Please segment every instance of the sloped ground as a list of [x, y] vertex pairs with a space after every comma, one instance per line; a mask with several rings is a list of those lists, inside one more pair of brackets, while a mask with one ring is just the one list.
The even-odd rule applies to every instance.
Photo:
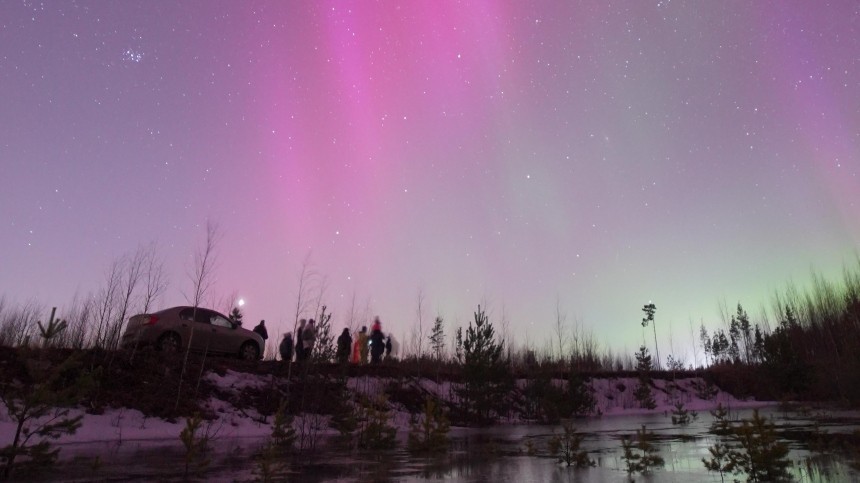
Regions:
[[[56, 367], [74, 355], [76, 363], [64, 380], [73, 381], [78, 374], [90, 374], [97, 383], [79, 402], [79, 408], [95, 416], [111, 409], [137, 410], [146, 417], [172, 421], [198, 414], [207, 419], [218, 418], [216, 408], [224, 409], [224, 404], [262, 420], [274, 413], [282, 400], [287, 400], [289, 412], [295, 414], [309, 411], [320, 414], [332, 414], [341, 402], [332, 396], [349, 397], [338, 392], [361, 393], [371, 397], [383, 394], [403, 412], [419, 412], [428, 396], [437, 399], [452, 407], [458, 403], [452, 388], [462, 381], [455, 366], [443, 364], [422, 366], [415, 363], [385, 363], [374, 366], [343, 366], [335, 364], [286, 364], [274, 361], [246, 362], [233, 359], [190, 354], [183, 374], [182, 369], [184, 354], [167, 354], [150, 350], [130, 351], [90, 351], [15, 349], [0, 346], [0, 383], [19, 381], [25, 384], [33, 384], [33, 366]], [[653, 411], [662, 411], [679, 401], [693, 409], [712, 407], [718, 402], [738, 405], [740, 401], [727, 393], [718, 391], [709, 381], [689, 373], [668, 374], [654, 373], [651, 385], [658, 406]], [[596, 414], [608, 414], [641, 410], [631, 394], [638, 383], [633, 373], [583, 374], [596, 398]], [[519, 419], [515, 402], [523, 397], [520, 393], [530, 379], [526, 373], [512, 376], [518, 383], [513, 386], [511, 396], [513, 408], [507, 416]], [[556, 385], [564, 385], [565, 373], [546, 375]], [[715, 394], [702, 394], [702, 388], [714, 388]]]

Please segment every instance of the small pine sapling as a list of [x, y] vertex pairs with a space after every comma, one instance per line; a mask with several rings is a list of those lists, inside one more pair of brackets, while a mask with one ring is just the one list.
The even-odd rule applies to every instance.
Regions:
[[332, 394], [332, 398], [335, 403], [335, 407], [329, 422], [330, 427], [338, 432], [338, 441], [348, 447], [352, 447], [359, 422], [357, 413], [351, 399], [351, 393], [347, 388], [345, 379]]
[[288, 413], [287, 404], [286, 400], [282, 400], [274, 416], [272, 429], [271, 440], [272, 445], [277, 449], [283, 451], [288, 451], [292, 449], [297, 437], [296, 432], [293, 426], [293, 416]]
[[735, 459], [737, 464], [747, 475], [749, 481], [760, 482], [785, 481], [790, 479], [788, 469], [792, 464], [788, 457], [789, 449], [787, 443], [780, 441], [777, 436], [774, 424], [759, 415], [758, 410], [754, 410], [752, 420], [742, 420], [740, 426], [735, 428], [734, 435], [739, 445]]
[[651, 442], [654, 438], [654, 434], [647, 431], [644, 424], [641, 430], [636, 430], [636, 439], [634, 442], [628, 435], [622, 438], [623, 455], [622, 457], [626, 464], [626, 471], [631, 478], [634, 473], [638, 472], [644, 474], [649, 474], [652, 469], [664, 466], [664, 460], [659, 454], [659, 449]]
[[686, 426], [698, 418], [698, 412], [687, 410], [681, 401], [677, 401], [674, 405], [671, 418], [672, 424], [677, 425]]
[[192, 470], [196, 473], [205, 470], [209, 463], [208, 453], [212, 436], [207, 429], [202, 431], [203, 419], [198, 413], [191, 417], [186, 419], [186, 426], [182, 430], [179, 436], [185, 450], [184, 459], [184, 478], [187, 479]]
[[725, 476], [739, 471], [736, 462], [735, 453], [732, 448], [724, 438], [720, 438], [716, 443], [708, 448], [708, 450], [711, 456], [710, 459], [702, 458], [702, 461], [706, 469], [711, 472], [718, 472], [720, 475], [721, 482], [725, 482]]
[[566, 464], [567, 467], [583, 468], [595, 466], [595, 462], [589, 458], [587, 451], [581, 450], [581, 444], [584, 438], [569, 421], [563, 423], [563, 435], [555, 435], [549, 440], [548, 447], [550, 453], [558, 458], [558, 462]]
[[394, 448], [395, 444], [396, 428], [390, 424], [390, 416], [387, 409], [387, 402], [385, 396], [381, 396], [374, 402], [367, 401], [362, 407], [362, 415], [359, 419], [360, 422], [358, 430], [358, 447], [362, 449], [381, 450]]
[[449, 443], [448, 435], [450, 428], [449, 421], [435, 400], [427, 398], [425, 403], [424, 412], [420, 419], [413, 417], [413, 419], [408, 437], [408, 448], [410, 452], [417, 453], [440, 453], [446, 451]]
[[280, 481], [286, 481], [286, 465], [275, 445], [271, 441], [262, 447], [260, 453], [256, 458], [256, 466], [252, 472], [257, 477], [257, 481], [265, 483]]
[[710, 446], [708, 450], [711, 457], [708, 459], [702, 457], [702, 461], [706, 469], [711, 472], [718, 472], [722, 483], [727, 475], [739, 473], [740, 469], [737, 464], [737, 454], [727, 438], [733, 434], [733, 428], [728, 416], [728, 412], [722, 404], [718, 404], [717, 408], [709, 413], [714, 418], [710, 426], [709, 432], [716, 435], [718, 438], [714, 445]]
[[635, 355], [637, 362], [637, 369], [639, 382], [633, 394], [635, 399], [639, 402], [641, 407], [647, 409], [652, 409], [656, 408], [656, 403], [651, 388], [651, 383], [650, 372], [652, 369], [652, 364], [651, 357], [648, 352], [647, 348], [643, 344]]
[[44, 347], [48, 347], [54, 338], [66, 329], [67, 323], [65, 320], [55, 319], [56, 307], [53, 307], [49, 321], [44, 327], [41, 321], [36, 321], [43, 341], [42, 346]]
[[715, 410], [709, 412], [713, 418], [714, 418], [710, 426], [709, 431], [714, 434], [721, 436], [730, 436], [733, 432], [733, 427], [729, 417], [729, 411], [720, 403]]
[[[81, 425], [82, 416], [72, 416], [68, 407], [75, 404], [90, 393], [95, 385], [93, 374], [84, 370], [79, 355], [73, 355], [57, 366], [47, 361], [23, 360], [22, 365], [26, 377], [0, 383], [0, 401], [5, 405], [8, 418], [15, 426], [12, 443], [0, 448], [0, 461], [2, 465], [2, 479], [9, 479], [14, 469], [31, 470], [44, 469], [54, 464], [59, 452], [59, 448], [52, 448], [50, 441], [67, 434], [74, 434]], [[15, 461], [19, 456], [24, 458], [23, 462]]]
[[286, 474], [287, 466], [284, 454], [292, 449], [297, 436], [295, 430], [292, 425], [293, 421], [292, 415], [288, 414], [286, 400], [282, 400], [274, 416], [272, 431], [270, 439], [262, 448], [256, 459], [256, 466], [253, 473], [263, 482], [284, 481]]

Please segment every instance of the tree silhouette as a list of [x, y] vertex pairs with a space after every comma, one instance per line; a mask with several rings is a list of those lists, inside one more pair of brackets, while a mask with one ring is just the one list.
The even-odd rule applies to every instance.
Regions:
[[655, 367], [658, 368], [660, 367], [659, 349], [658, 348], [656, 333], [656, 324], [654, 318], [654, 314], [656, 310], [656, 305], [650, 302], [648, 304], [644, 305], [642, 310], [646, 313], [646, 317], [642, 319], [642, 324], [643, 328], [648, 326], [650, 323], [654, 332], [655, 348], [656, 363]]

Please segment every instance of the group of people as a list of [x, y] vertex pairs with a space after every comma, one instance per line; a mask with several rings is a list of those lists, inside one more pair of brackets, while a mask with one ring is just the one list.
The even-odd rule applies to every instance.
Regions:
[[391, 358], [393, 343], [390, 333], [387, 337], [383, 334], [379, 317], [375, 317], [369, 336], [365, 325], [356, 335], [355, 341], [349, 332], [349, 328], [345, 328], [337, 340], [337, 361], [341, 363], [366, 364], [370, 354], [370, 362], [376, 364], [381, 362], [384, 353], [386, 360]]
[[284, 361], [292, 361], [294, 353], [296, 362], [304, 362], [309, 358], [313, 350], [317, 336], [317, 332], [314, 319], [301, 319], [296, 334], [295, 341], [291, 332], [287, 332], [284, 336], [279, 346], [280, 357]]
[[[371, 364], [379, 364], [383, 359], [383, 353], [386, 360], [390, 360], [394, 343], [391, 335], [386, 336], [382, 331], [381, 322], [378, 316], [374, 318], [369, 336], [365, 325], [353, 338], [348, 328], [344, 328], [342, 334], [338, 337], [336, 357], [339, 363], [367, 364], [369, 354]], [[295, 362], [304, 362], [309, 358], [313, 350], [317, 336], [317, 332], [314, 319], [301, 319], [294, 339], [292, 332], [287, 332], [283, 337], [279, 345], [279, 351], [282, 361], [292, 361], [295, 354]], [[268, 336], [264, 319], [252, 330], [266, 340]]]

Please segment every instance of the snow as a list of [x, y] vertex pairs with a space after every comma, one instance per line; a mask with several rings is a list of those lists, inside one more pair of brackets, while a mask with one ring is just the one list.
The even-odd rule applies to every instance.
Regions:
[[[635, 378], [625, 377], [595, 378], [589, 382], [597, 402], [594, 416], [611, 417], [619, 415], [669, 413], [680, 400], [688, 410], [704, 411], [713, 409], [719, 404], [735, 409], [766, 406], [775, 404], [768, 401], [740, 400], [718, 389], [711, 399], [703, 399], [698, 396], [695, 386], [705, 384], [701, 378], [687, 378], [670, 381], [654, 379], [652, 390], [657, 406], [650, 410], [641, 408], [632, 395], [640, 381]], [[82, 425], [75, 434], [62, 436], [54, 442], [60, 445], [91, 442], [139, 441], [159, 441], [180, 443], [178, 437], [185, 424], [185, 419], [173, 422], [147, 417], [134, 409], [110, 409], [101, 414], [87, 414], [79, 409], [72, 409], [70, 416], [83, 415]], [[271, 417], [267, 418], [268, 423], [262, 423], [263, 418], [253, 410], [238, 410], [227, 401], [213, 398], [204, 403], [218, 418], [208, 423], [210, 431], [217, 431], [218, 438], [264, 438], [271, 434]], [[205, 377], [224, 391], [236, 393], [248, 388], [261, 388], [270, 383], [269, 377], [228, 371], [223, 375], [211, 373]], [[381, 394], [392, 379], [363, 376], [352, 378], [347, 382], [350, 389], [370, 397]], [[452, 383], [445, 381], [437, 383], [427, 378], [416, 382], [422, 389], [444, 400], [450, 400], [452, 393]], [[11, 444], [16, 428], [4, 406], [0, 405], [0, 447]], [[404, 408], [392, 404], [393, 424], [402, 432], [408, 431], [410, 416]], [[323, 422], [327, 425], [328, 419], [312, 415], [299, 415], [293, 420], [296, 428], [303, 424]], [[333, 430], [326, 428], [322, 433], [333, 434]], [[553, 383], [561, 385], [567, 382], [559, 380]], [[527, 421], [507, 421], [515, 423]]]

